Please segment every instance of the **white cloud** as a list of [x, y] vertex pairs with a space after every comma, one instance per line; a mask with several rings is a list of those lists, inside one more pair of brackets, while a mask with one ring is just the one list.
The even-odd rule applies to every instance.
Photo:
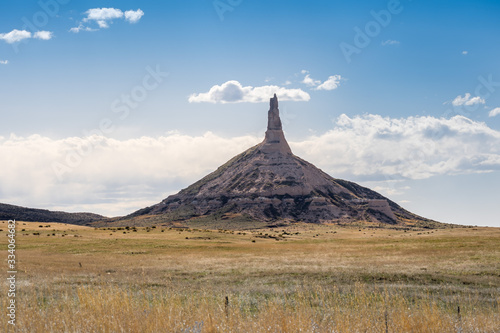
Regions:
[[313, 136], [304, 141], [290, 144], [294, 153], [314, 163], [332, 175], [349, 179], [418, 179], [431, 177], [436, 175], [487, 172], [500, 170], [500, 132], [493, 130], [483, 123], [473, 121], [462, 116], [456, 116], [450, 119], [427, 117], [412, 117], [399, 119], [387, 118], [371, 114], [352, 118], [343, 115], [338, 118], [333, 129], [321, 135]]
[[32, 36], [31, 32], [24, 30], [19, 30], [15, 29], [8, 33], [1, 33], [0, 36], [0, 40], [4, 40], [6, 42], [10, 44], [21, 41], [25, 39], [28, 39], [32, 37]]
[[468, 53], [468, 51], [462, 51], [462, 55], [467, 55]]
[[98, 24], [99, 28], [108, 28], [109, 26], [108, 22], [105, 20], [99, 20], [95, 22]]
[[302, 83], [306, 84], [306, 85], [311, 87], [315, 87], [321, 84], [321, 81], [313, 79], [310, 76], [310, 74], [307, 74], [304, 78], [302, 82]]
[[[73, 137], [57, 140], [37, 135], [26, 137], [12, 136], [8, 138], [0, 138], [0, 154], [8, 163], [4, 163], [0, 177], [0, 194], [1, 202], [36, 207], [77, 211], [86, 210], [112, 215], [125, 214], [159, 201], [204, 176], [232, 157], [262, 140], [252, 136], [242, 136], [234, 138], [224, 138], [209, 132], [201, 136], [189, 136], [173, 132], [160, 137], [144, 137], [127, 140], [118, 140], [96, 136], [85, 138]], [[67, 160], [77, 166], [63, 173], [61, 182], [52, 168], [61, 165], [68, 165]]]
[[257, 87], [247, 86], [243, 87], [238, 81], [232, 80], [226, 82], [221, 85], [216, 85], [210, 88], [208, 92], [204, 93], [192, 94], [189, 98], [189, 103], [198, 103], [202, 102], [215, 103], [233, 103], [248, 102], [253, 103], [266, 102], [276, 93], [280, 101], [309, 101], [310, 95], [302, 90], [300, 89], [292, 89], [271, 85]]
[[308, 86], [314, 88], [314, 90], [332, 90], [336, 89], [340, 86], [340, 82], [342, 78], [340, 75], [336, 75], [330, 76], [329, 77], [326, 81], [322, 82], [318, 80], [311, 78], [309, 72], [305, 70], [300, 71], [302, 74], [306, 74], [302, 82], [303, 83]]
[[144, 13], [141, 9], [135, 10], [137, 11], [129, 10], [124, 12], [125, 20], [129, 21], [131, 23], [135, 23], [139, 21], [142, 17], [144, 14]]
[[384, 194], [391, 197], [401, 195], [405, 193], [405, 191], [409, 190], [410, 188], [409, 186], [405, 186], [399, 187], [396, 186], [390, 182], [389, 181], [389, 185], [393, 185], [388, 187], [386, 183], [385, 186], [375, 186], [372, 188], [373, 190]]
[[382, 46], [393, 45], [399, 45], [400, 43], [399, 41], [395, 40], [385, 40], [387, 41], [383, 41], [381, 44]]
[[7, 60], [0, 60], [0, 64], [5, 65], [6, 65], [10, 62]]
[[39, 31], [34, 34], [33, 38], [44, 40], [50, 40], [52, 38], [53, 34], [52, 32], [48, 31]]
[[452, 105], [456, 106], [460, 106], [464, 105], [467, 106], [471, 106], [477, 104], [485, 104], [485, 100], [478, 96], [474, 97], [471, 98], [471, 94], [470, 93], [466, 93], [463, 98], [461, 95], [460, 95], [455, 98], [452, 102]]
[[110, 8], [93, 8], [86, 11], [87, 17], [82, 21], [86, 22], [90, 20], [99, 21], [113, 20], [114, 19], [121, 18], [125, 15], [124, 14], [120, 9]]
[[489, 117], [494, 117], [500, 114], [500, 107], [498, 107], [494, 109], [489, 112]]
[[[244, 136], [225, 138], [209, 132], [200, 136], [190, 136], [172, 132], [160, 137], [143, 137], [126, 140], [118, 140], [96, 136], [85, 138], [74, 137], [57, 140], [37, 135], [26, 137], [0, 137], [0, 155], [4, 160], [0, 177], [0, 196], [2, 202], [28, 206], [76, 211], [86, 210], [109, 215], [121, 215], [158, 202], [167, 196], [178, 191], [212, 171], [237, 154], [262, 141], [263, 136]], [[300, 142], [289, 142], [295, 154], [319, 167], [334, 177], [364, 182], [369, 181], [378, 185], [377, 189], [385, 194], [395, 196], [403, 194], [409, 188], [400, 180], [429, 178], [433, 176], [500, 171], [500, 133], [479, 122], [460, 116], [449, 119], [429, 117], [413, 117], [397, 119], [368, 114], [351, 118], [345, 115], [339, 117], [330, 131], [320, 135], [314, 135]], [[74, 168], [62, 175], [62, 182], [58, 179], [52, 167], [58, 163], [64, 164], [75, 163]]]
[[334, 76], [329, 76], [329, 77], [326, 81], [322, 83], [318, 86], [317, 85], [316, 90], [332, 90], [337, 89], [340, 85], [340, 80], [343, 78], [339, 75], [332, 75]]
[[53, 33], [48, 31], [38, 31], [33, 34], [29, 31], [23, 30], [19, 30], [15, 29], [8, 33], [0, 33], [0, 40], [4, 40], [6, 42], [10, 44], [14, 43], [19, 42], [26, 39], [36, 38], [37, 39], [48, 40], [52, 38]]
[[74, 33], [78, 33], [83, 30], [84, 31], [96, 31], [99, 29], [95, 29], [88, 27], [87, 27], [80, 23], [78, 27], [74, 27], [69, 30], [69, 31]]
[[87, 16], [81, 21], [85, 23], [94, 22], [98, 28], [93, 28], [86, 25], [80, 22], [78, 26], [74, 27], [69, 30], [70, 32], [77, 33], [81, 31], [95, 31], [101, 29], [109, 28], [110, 24], [117, 19], [123, 19], [130, 23], [137, 23], [142, 17], [144, 13], [141, 9], [133, 10], [128, 10], [124, 12], [122, 10], [115, 8], [93, 8], [86, 11], [85, 13]]

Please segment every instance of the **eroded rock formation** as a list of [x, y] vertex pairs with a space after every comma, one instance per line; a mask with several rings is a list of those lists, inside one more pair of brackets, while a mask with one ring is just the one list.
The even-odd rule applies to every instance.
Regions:
[[212, 173], [174, 195], [168, 197], [158, 204], [138, 211], [125, 218], [136, 218], [142, 216], [161, 216], [163, 221], [167, 221], [226, 215], [242, 216], [261, 221], [274, 221], [278, 220], [310, 222], [311, 223], [368, 221], [389, 224], [397, 224], [406, 221], [428, 221], [405, 210], [398, 205], [378, 193], [349, 181], [333, 178], [311, 164], [294, 155], [285, 139], [279, 114], [278, 99], [275, 94], [270, 101], [267, 130], [263, 142], [236, 156]]

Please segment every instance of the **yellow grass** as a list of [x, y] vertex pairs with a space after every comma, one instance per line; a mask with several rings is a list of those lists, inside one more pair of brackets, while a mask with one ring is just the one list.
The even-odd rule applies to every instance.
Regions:
[[[386, 332], [481, 332], [499, 332], [500, 322], [500, 230], [495, 228], [462, 228], [435, 230], [391, 230], [302, 225], [248, 232], [161, 229], [101, 230], [66, 225], [20, 222], [17, 227], [17, 252], [18, 266], [16, 331], [8, 325], [6, 316], [0, 316], [0, 331], [33, 332]], [[1, 308], [6, 309], [5, 286], [1, 291]], [[6, 237], [0, 237], [0, 244], [6, 260]], [[3, 235], [7, 231], [6, 224], [0, 223]]]

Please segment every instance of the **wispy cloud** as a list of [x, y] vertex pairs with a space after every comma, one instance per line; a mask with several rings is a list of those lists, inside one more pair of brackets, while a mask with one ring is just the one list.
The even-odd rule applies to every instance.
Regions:
[[388, 40], [381, 42], [382, 47], [383, 46], [394, 45], [399, 45], [400, 43], [400, 41], [394, 40]]
[[384, 193], [385, 194], [391, 196], [401, 195], [405, 193], [406, 191], [410, 189], [410, 187], [408, 186], [381, 186], [379, 185], [374, 187], [373, 186], [373, 190]]
[[460, 106], [464, 105], [467, 106], [471, 106], [477, 104], [485, 104], [485, 100], [478, 96], [474, 97], [472, 97], [470, 93], [466, 93], [463, 98], [461, 95], [460, 95], [455, 98], [452, 102], [453, 107], [454, 106]]
[[302, 83], [314, 89], [315, 90], [332, 90], [336, 89], [340, 86], [340, 82], [342, 79], [341, 75], [337, 75], [329, 76], [329, 78], [323, 82], [321, 80], [317, 80], [312, 78], [307, 70], [302, 70], [301, 73], [306, 75], [302, 81]]
[[8, 43], [11, 44], [22, 41], [22, 40], [34, 38], [34, 39], [49, 40], [53, 37], [53, 33], [48, 31], [38, 31], [33, 34], [29, 31], [25, 30], [19, 30], [15, 29], [7, 33], [0, 33], [0, 40], [3, 40]]
[[81, 23], [76, 27], [72, 27], [69, 31], [75, 33], [79, 33], [81, 31], [96, 31], [100, 29], [95, 29], [85, 26]]
[[7, 60], [0, 60], [0, 64], [5, 65], [6, 65], [10, 62]]
[[[85, 13], [87, 16], [79, 23], [77, 27], [74, 27], [69, 30], [70, 32], [77, 33], [81, 31], [96, 31], [100, 29], [110, 28], [109, 27], [112, 22], [117, 19], [123, 19], [130, 23], [137, 23], [142, 17], [144, 13], [141, 9], [133, 10], [128, 10], [124, 12], [122, 10], [115, 8], [93, 8], [86, 11]], [[89, 23], [95, 23], [94, 27], [88, 26]]]
[[467, 55], [468, 53], [468, 51], [462, 51], [462, 55]]
[[489, 117], [494, 117], [500, 114], [500, 107], [498, 107], [494, 109], [489, 112]]
[[273, 85], [269, 85], [257, 87], [247, 86], [242, 86], [241, 83], [235, 80], [231, 80], [219, 85], [214, 85], [208, 92], [204, 93], [192, 94], [188, 99], [190, 103], [198, 103], [202, 102], [215, 103], [238, 103], [247, 102], [251, 103], [268, 102], [270, 97], [272, 97], [275, 92], [281, 101], [310, 101], [310, 95], [302, 90], [300, 89], [290, 89]]

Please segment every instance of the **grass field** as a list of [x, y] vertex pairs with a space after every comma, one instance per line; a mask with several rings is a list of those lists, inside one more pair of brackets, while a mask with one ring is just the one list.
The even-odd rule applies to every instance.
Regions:
[[[348, 227], [297, 224], [285, 227], [240, 232], [236, 231], [156, 228], [117, 229], [95, 229], [64, 224], [17, 222], [17, 323], [14, 331], [3, 314], [0, 318], [0, 330], [7, 332], [323, 332], [500, 332], [500, 228], [463, 228], [394, 230], [364, 227]], [[5, 263], [7, 258], [7, 237], [0, 237], [0, 243]], [[7, 285], [2, 284], [1, 309], [7, 306]], [[7, 234], [7, 222], [0, 222], [1, 235]]]

